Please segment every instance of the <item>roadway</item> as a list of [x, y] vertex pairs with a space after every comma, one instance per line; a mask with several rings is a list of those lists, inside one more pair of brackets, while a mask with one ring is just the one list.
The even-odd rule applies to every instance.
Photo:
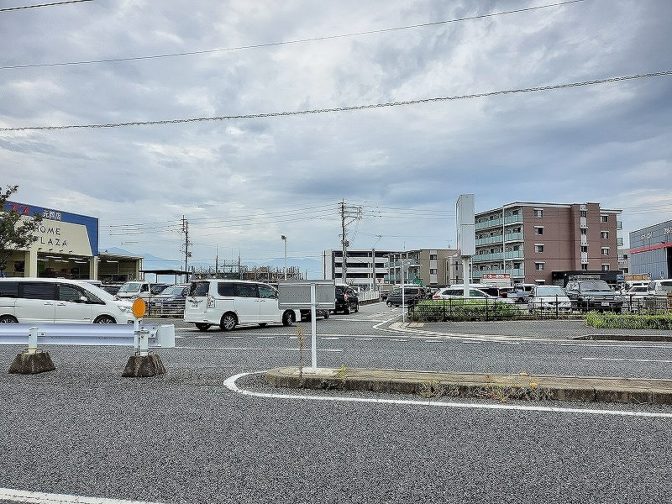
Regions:
[[[226, 388], [223, 381], [234, 375], [299, 363], [297, 327], [310, 339], [310, 323], [290, 327], [244, 328], [227, 333], [179, 328], [176, 349], [160, 352], [169, 373], [152, 379], [123, 379], [120, 375], [129, 351], [121, 348], [51, 348], [57, 371], [33, 376], [0, 375], [0, 488], [152, 502], [533, 502], [669, 502], [672, 453], [666, 447], [672, 434], [672, 408], [637, 405], [592, 405], [552, 403], [557, 412], [505, 409], [510, 403], [456, 401], [454, 405], [438, 407], [419, 404], [355, 402], [370, 397], [355, 393], [311, 392], [299, 400], [281, 396], [291, 392], [270, 389], [257, 374], [238, 379], [239, 389], [272, 397], [244, 395]], [[413, 369], [671, 378], [672, 346], [663, 343], [575, 341], [559, 338], [553, 322], [540, 324], [536, 335], [528, 328], [519, 340], [508, 326], [492, 324], [470, 333], [455, 325], [413, 327], [406, 333], [389, 329], [398, 312], [379, 304], [363, 307], [361, 313], [318, 321], [318, 364], [330, 367], [381, 367]], [[0, 362], [7, 366], [19, 348], [0, 348]], [[303, 361], [308, 364], [311, 356], [307, 347]], [[410, 399], [403, 396], [383, 396], [392, 400]], [[508, 336], [493, 342], [494, 333]], [[569, 332], [583, 332], [581, 327], [573, 326]], [[490, 403], [493, 410], [478, 407]]]

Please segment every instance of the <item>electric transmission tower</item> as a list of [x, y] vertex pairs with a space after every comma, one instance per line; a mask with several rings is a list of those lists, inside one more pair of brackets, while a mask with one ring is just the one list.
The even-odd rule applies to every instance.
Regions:
[[184, 214], [181, 221], [182, 225], [181, 231], [184, 235], [184, 242], [181, 247], [181, 250], [184, 254], [184, 269], [186, 277], [186, 281], [190, 280], [189, 279], [188, 270], [188, 260], [191, 256], [190, 247], [191, 243], [189, 239], [189, 224]]

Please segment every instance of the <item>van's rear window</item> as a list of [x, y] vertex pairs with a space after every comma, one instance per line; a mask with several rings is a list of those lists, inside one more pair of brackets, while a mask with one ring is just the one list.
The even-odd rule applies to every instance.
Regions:
[[193, 297], [203, 297], [208, 295], [209, 287], [209, 282], [192, 282], [191, 287], [189, 295]]
[[14, 298], [18, 297], [18, 282], [0, 282], [0, 297], [9, 297]]

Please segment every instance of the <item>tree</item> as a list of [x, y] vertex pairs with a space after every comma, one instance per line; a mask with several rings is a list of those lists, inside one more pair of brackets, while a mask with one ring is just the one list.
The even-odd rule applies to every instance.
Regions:
[[4, 272], [8, 261], [11, 255], [14, 250], [25, 250], [38, 239], [33, 234], [38, 228], [42, 221], [42, 216], [38, 215], [31, 219], [21, 219], [21, 214], [14, 209], [6, 208], [6, 203], [10, 196], [18, 190], [18, 186], [7, 186], [4, 190], [0, 185], [0, 273]]

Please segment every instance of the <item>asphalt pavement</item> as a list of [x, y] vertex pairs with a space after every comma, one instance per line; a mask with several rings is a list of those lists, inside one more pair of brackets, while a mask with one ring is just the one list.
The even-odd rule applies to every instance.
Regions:
[[[484, 401], [438, 405], [411, 403], [408, 396], [384, 395], [388, 403], [367, 402], [372, 396], [354, 393], [310, 392], [295, 400], [283, 391], [269, 388], [257, 374], [243, 376], [236, 382], [241, 391], [233, 391], [223, 384], [230, 376], [310, 361], [310, 323], [290, 327], [242, 328], [226, 333], [214, 330], [203, 333], [187, 327], [177, 329], [177, 348], [160, 352], [168, 374], [148, 379], [120, 378], [129, 350], [124, 348], [56, 347], [50, 349], [57, 371], [31, 376], [0, 374], [0, 488], [83, 496], [161, 502], [518, 502], [670, 502], [672, 452], [667, 449], [672, 431], [671, 409], [659, 406], [546, 404], [556, 410], [506, 409], [519, 403]], [[556, 339], [491, 341], [487, 339], [438, 336], [436, 328], [416, 327], [404, 332], [389, 329], [399, 312], [379, 304], [362, 307], [361, 313], [318, 321], [318, 364], [331, 367], [377, 367], [425, 370], [671, 378], [672, 346], [664, 343], [597, 342]], [[20, 347], [0, 347], [0, 366], [7, 366]], [[303, 357], [299, 357], [299, 327], [307, 339]], [[481, 334], [495, 334], [492, 324]]]

